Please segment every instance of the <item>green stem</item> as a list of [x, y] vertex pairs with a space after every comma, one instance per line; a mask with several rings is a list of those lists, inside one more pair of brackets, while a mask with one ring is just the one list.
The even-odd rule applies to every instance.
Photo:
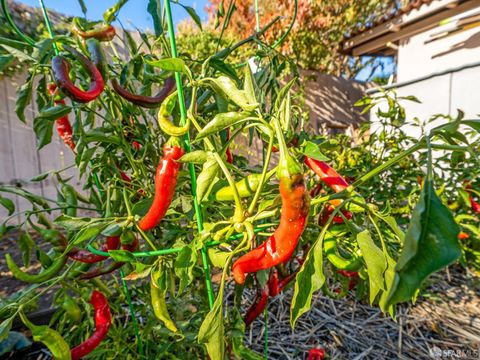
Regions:
[[273, 48], [274, 48], [281, 44], [288, 35], [292, 29], [294, 24], [296, 20], [298, 9], [298, 0], [294, 0], [294, 12], [292, 16], [292, 20], [287, 30], [277, 41], [272, 47]]
[[[52, 38], [52, 40], [54, 36], [52, 26], [43, 0], [39, 0], [40, 5], [45, 22], [50, 38]], [[55, 54], [57, 55], [59, 54], [59, 50], [56, 43], [54, 42], [53, 41], [53, 46]]]
[[348, 187], [353, 190], [381, 172], [387, 169], [394, 164], [418, 150], [423, 147], [425, 139], [420, 139], [417, 143], [406, 150], [400, 154], [396, 156], [390, 160], [377, 167], [361, 177], [350, 186]]
[[273, 133], [270, 137], [266, 156], [264, 160], [264, 165], [261, 176], [260, 180], [260, 184], [256, 191], [248, 209], [248, 214], [252, 214], [260, 197], [263, 188], [267, 177], [268, 165], [269, 167], [272, 152], [273, 144]]
[[12, 18], [7, 6], [6, 1], [7, 0], [1, 0], [1, 3], [2, 9], [7, 21], [14, 31], [24, 40], [30, 45], [33, 47], [36, 47], [35, 43], [33, 39], [26, 35], [17, 27]]

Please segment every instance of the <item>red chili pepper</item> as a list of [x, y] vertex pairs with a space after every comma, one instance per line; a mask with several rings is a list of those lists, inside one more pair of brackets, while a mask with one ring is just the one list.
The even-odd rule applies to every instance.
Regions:
[[253, 302], [247, 311], [244, 320], [246, 326], [248, 327], [264, 310], [268, 302], [269, 292], [268, 284], [262, 287], [257, 283], [257, 291], [256, 296]]
[[[91, 263], [89, 264], [100, 262], [107, 259], [108, 257], [100, 255], [95, 254], [85, 249], [74, 249], [68, 253], [68, 257], [74, 260], [85, 263]], [[119, 248], [120, 242], [120, 236], [108, 236], [105, 244], [103, 244], [100, 248], [101, 251], [115, 250]]]
[[142, 146], [139, 142], [135, 141], [132, 141], [132, 145], [133, 149], [138, 151], [139, 150], [143, 147]]
[[280, 176], [280, 192], [282, 200], [282, 206], [280, 224], [271, 237], [261, 245], [255, 249], [237, 259], [231, 268], [236, 282], [243, 285], [245, 278], [245, 273], [250, 273], [270, 268], [289, 259], [291, 256], [306, 225], [309, 211], [309, 196], [305, 184], [303, 174], [298, 173], [289, 177], [285, 176]]
[[99, 345], [106, 335], [112, 322], [112, 318], [107, 298], [100, 292], [95, 289], [92, 293], [90, 301], [94, 308], [95, 314], [94, 316], [95, 320], [95, 331], [89, 338], [79, 345], [71, 349], [71, 354], [72, 360], [78, 360], [90, 353]]
[[269, 295], [273, 297], [277, 296], [279, 294], [278, 287], [278, 281], [279, 283], [278, 275], [278, 271], [275, 269], [273, 269], [269, 277], [268, 281]]
[[156, 96], [151, 96], [137, 95], [130, 92], [126, 89], [120, 85], [116, 79], [112, 79], [111, 82], [112, 86], [116, 93], [125, 99], [132, 103], [142, 107], [151, 108], [159, 107], [165, 99], [172, 91], [175, 87], [175, 81], [173, 77], [170, 77], [165, 80], [163, 88], [160, 90]]
[[325, 353], [324, 349], [320, 348], [311, 348], [308, 353], [307, 360], [323, 360], [325, 357]]
[[[227, 147], [226, 152], [226, 159], [228, 163], [233, 164], [233, 155], [229, 147]], [[227, 129], [227, 133], [226, 140], [227, 142], [230, 138], [230, 131], [231, 130]]]
[[472, 211], [476, 213], [480, 213], [480, 203], [479, 203], [474, 200], [472, 195], [470, 195], [469, 198], [471, 206]]
[[[118, 269], [124, 265], [124, 262], [115, 262], [103, 267], [97, 267], [79, 276], [79, 279], [84, 280], [91, 279], [100, 276], [108, 274]], [[136, 238], [131, 244], [122, 244], [121, 249], [132, 252], [137, 250], [139, 244]]]
[[84, 31], [74, 22], [72, 28], [72, 32], [84, 39], [94, 38], [99, 41], [111, 41], [116, 34], [115, 28], [113, 26], [106, 24], [99, 28], [95, 28], [90, 30]]
[[464, 232], [460, 232], [458, 236], [459, 241], [460, 240], [464, 240], [469, 238], [471, 236], [468, 233]]
[[[73, 140], [73, 131], [69, 120], [68, 115], [66, 115], [56, 119], [56, 129], [59, 136], [67, 146], [74, 150], [75, 148], [75, 144]], [[56, 94], [57, 87], [54, 83], [48, 84], [48, 90], [51, 96]], [[65, 105], [65, 101], [63, 99], [59, 99], [54, 101], [54, 105]]]
[[340, 192], [344, 190], [349, 186], [345, 179], [342, 177], [332, 168], [325, 162], [316, 160], [305, 156], [305, 161], [306, 165], [312, 169], [316, 175], [318, 175], [322, 181], [323, 181], [331, 188], [336, 192]]
[[85, 56], [76, 50], [64, 44], [63, 48], [72, 54], [82, 65], [88, 71], [91, 78], [89, 90], [85, 91], [82, 90], [75, 85], [69, 77], [70, 65], [66, 59], [60, 55], [55, 56], [52, 60], [52, 69], [55, 81], [58, 87], [73, 100], [84, 103], [94, 100], [101, 94], [104, 89], [104, 81], [100, 72], [94, 64]]
[[168, 209], [173, 198], [178, 174], [181, 164], [177, 161], [185, 152], [178, 143], [175, 143], [176, 140], [171, 140], [171, 144], [167, 144], [163, 147], [164, 155], [159, 164], [156, 170], [155, 179], [155, 195], [151, 206], [146, 215], [140, 220], [139, 225], [141, 229], [145, 231], [156, 227], [161, 221]]
[[[327, 205], [324, 210], [323, 210], [319, 216], [318, 221], [319, 225], [322, 226], [326, 225], [327, 222], [330, 216], [334, 211], [334, 207], [330, 205]], [[344, 220], [341, 215], [337, 215], [333, 217], [332, 222], [336, 224], [344, 224]], [[341, 211], [344, 216], [349, 220], [353, 218], [353, 214], [350, 211], [341, 209]]]
[[359, 275], [357, 271], [339, 270], [337, 270], [338, 273], [345, 277], [350, 278], [355, 278]]
[[310, 197], [315, 197], [319, 195], [322, 189], [322, 185], [321, 183], [317, 183], [310, 191]]

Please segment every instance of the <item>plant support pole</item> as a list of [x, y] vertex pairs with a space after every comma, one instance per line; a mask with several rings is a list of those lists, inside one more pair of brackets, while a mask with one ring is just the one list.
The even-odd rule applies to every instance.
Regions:
[[[202, 260], [205, 277], [207, 291], [210, 308], [212, 308], [214, 303], [214, 295], [212, 283], [211, 281], [210, 270], [207, 253], [207, 249], [204, 245], [201, 250]], [[196, 215], [197, 224], [199, 232], [203, 230], [203, 224], [202, 213], [196, 195], [196, 177], [193, 163], [188, 165], [190, 173], [193, 199], [194, 199], [194, 207]], [[174, 58], [178, 58], [175, 37], [175, 33], [171, 11], [170, 0], [164, 0], [167, 21], [169, 38], [172, 56]], [[181, 74], [177, 72], [175, 74], [180, 111], [182, 125], [186, 123], [187, 111], [186, 111]], [[187, 152], [191, 151], [190, 144], [189, 134], [187, 133], [184, 139]]]

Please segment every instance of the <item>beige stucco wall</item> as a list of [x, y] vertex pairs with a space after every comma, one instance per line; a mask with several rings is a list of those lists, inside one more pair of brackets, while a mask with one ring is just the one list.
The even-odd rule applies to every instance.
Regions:
[[[402, 41], [399, 46], [397, 64], [398, 68], [397, 79], [398, 82], [403, 82], [436, 72], [443, 71], [452, 67], [456, 67], [480, 61], [480, 26], [473, 27], [469, 29], [429, 43], [424, 43], [431, 39], [431, 35], [452, 27], [453, 24], [446, 24], [424, 32]], [[480, 0], [479, 5], [476, 11], [480, 11]]]

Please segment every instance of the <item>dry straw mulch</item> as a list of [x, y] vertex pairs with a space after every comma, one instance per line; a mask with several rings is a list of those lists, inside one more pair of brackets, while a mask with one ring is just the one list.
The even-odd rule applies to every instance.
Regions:
[[[419, 298], [415, 305], [403, 305], [398, 308], [396, 321], [381, 313], [378, 308], [354, 301], [353, 297], [337, 300], [332, 299], [316, 294], [313, 299], [311, 311], [300, 318], [293, 333], [289, 323], [289, 309], [292, 291], [282, 294], [269, 303], [268, 314], [268, 359], [304, 359], [309, 349], [317, 345], [322, 346], [331, 359], [458, 359], [480, 359], [480, 296], [478, 280], [458, 268], [435, 276], [424, 297]], [[261, 318], [256, 320], [246, 334], [246, 343], [258, 352], [263, 353], [264, 347], [264, 320]]]

